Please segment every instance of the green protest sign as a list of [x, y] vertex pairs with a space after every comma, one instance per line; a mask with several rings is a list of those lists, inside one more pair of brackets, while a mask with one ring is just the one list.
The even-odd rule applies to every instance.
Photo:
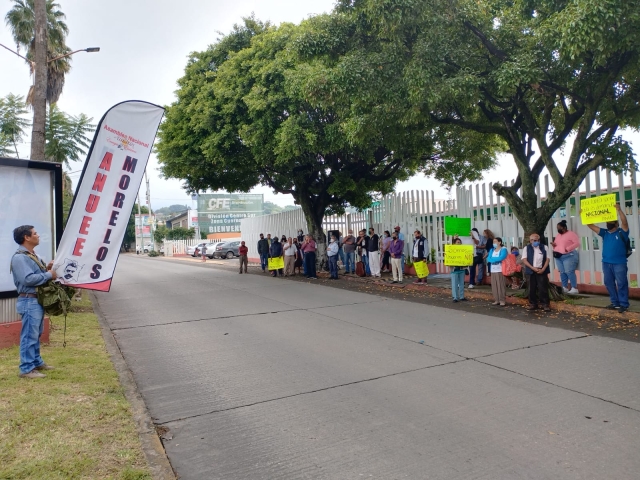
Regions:
[[462, 218], [448, 216], [444, 218], [445, 226], [445, 234], [447, 235], [470, 236], [471, 226], [471, 218]]

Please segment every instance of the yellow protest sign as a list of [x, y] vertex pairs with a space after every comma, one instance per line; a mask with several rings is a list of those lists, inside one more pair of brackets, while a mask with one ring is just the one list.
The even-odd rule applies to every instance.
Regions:
[[429, 273], [428, 265], [427, 265], [426, 261], [418, 261], [414, 263], [414, 267], [418, 278], [424, 278], [428, 277]]
[[615, 205], [616, 201], [616, 194], [609, 194], [596, 197], [594, 197], [581, 200], [581, 220], [583, 225], [587, 225], [617, 220], [617, 213]]
[[471, 266], [473, 263], [473, 245], [445, 245], [445, 266]]
[[282, 257], [276, 257], [274, 258], [269, 258], [268, 261], [268, 270], [276, 270], [283, 269], [284, 267], [284, 258]]

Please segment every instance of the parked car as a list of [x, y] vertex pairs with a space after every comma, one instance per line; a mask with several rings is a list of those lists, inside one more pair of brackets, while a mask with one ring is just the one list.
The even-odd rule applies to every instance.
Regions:
[[196, 247], [199, 251], [201, 250], [203, 246], [207, 244], [207, 242], [202, 242], [195, 246], [189, 246], [187, 249], [187, 254], [191, 255], [191, 256], [195, 257], [195, 253]]
[[214, 256], [217, 258], [225, 258], [230, 259], [235, 257], [239, 257], [239, 251], [240, 241], [233, 241], [231, 242], [227, 242], [217, 245]]
[[140, 245], [136, 245], [136, 253], [140, 254], [141, 253], [149, 253], [149, 251], [153, 250], [153, 245], [150, 243], [148, 243], [144, 245], [144, 246], [141, 251]]
[[225, 242], [214, 242], [212, 243], [208, 243], [206, 244], [207, 252], [207, 256], [209, 259], [213, 259], [215, 255], [217, 246]]

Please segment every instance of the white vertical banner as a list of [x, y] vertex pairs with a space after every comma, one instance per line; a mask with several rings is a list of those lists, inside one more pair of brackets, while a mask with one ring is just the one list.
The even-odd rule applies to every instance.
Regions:
[[164, 111], [162, 107], [142, 101], [126, 101], [113, 106], [103, 117], [98, 125], [75, 195], [68, 221], [55, 257], [53, 267], [62, 283], [75, 287], [101, 291], [109, 291], [124, 235]]

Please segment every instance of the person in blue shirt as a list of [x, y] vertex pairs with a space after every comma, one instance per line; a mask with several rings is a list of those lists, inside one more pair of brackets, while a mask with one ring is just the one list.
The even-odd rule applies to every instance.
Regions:
[[40, 339], [44, 326], [44, 311], [37, 298], [36, 287], [44, 284], [57, 277], [56, 271], [52, 270], [53, 260], [46, 266], [41, 258], [35, 254], [34, 250], [40, 241], [39, 235], [31, 225], [24, 225], [13, 229], [14, 240], [19, 246], [11, 261], [11, 270], [18, 295], [16, 310], [21, 315], [22, 325], [20, 339], [20, 378], [44, 378], [43, 370], [53, 370], [54, 367], [47, 365], [43, 360], [40, 354]]
[[613, 221], [606, 223], [606, 228], [601, 228], [593, 224], [587, 225], [590, 229], [602, 237], [602, 263], [604, 283], [610, 296], [611, 303], [607, 308], [623, 313], [629, 309], [629, 293], [627, 259], [627, 242], [629, 238], [629, 228], [626, 216], [622, 210], [619, 203], [616, 203], [616, 209], [621, 222]]
[[506, 288], [504, 275], [502, 273], [502, 262], [506, 259], [508, 252], [507, 248], [503, 244], [502, 238], [496, 236], [492, 241], [492, 247], [486, 255], [486, 260], [492, 273], [491, 278], [491, 284], [494, 301], [493, 305], [506, 306]]

